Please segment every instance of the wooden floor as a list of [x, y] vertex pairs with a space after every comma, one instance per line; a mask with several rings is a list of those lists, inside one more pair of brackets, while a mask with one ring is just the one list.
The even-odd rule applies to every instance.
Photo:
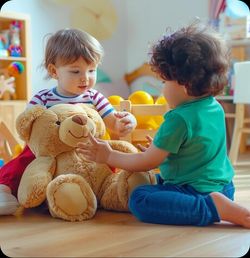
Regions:
[[[248, 252], [250, 244], [250, 230], [245, 229], [225, 222], [207, 227], [173, 226], [147, 224], [139, 222], [130, 214], [126, 213], [119, 213], [102, 211], [98, 211], [94, 219], [82, 222], [67, 222], [57, 219], [52, 218], [45, 212], [40, 209], [35, 209], [28, 212], [26, 211], [22, 217], [5, 216], [0, 217], [0, 243], [2, 252], [9, 257], [240, 257], [244, 255]], [[236, 193], [235, 198], [237, 202], [250, 208], [250, 166], [240, 166], [236, 168], [235, 186], [236, 184]], [[250, 159], [250, 153], [247, 157]]]

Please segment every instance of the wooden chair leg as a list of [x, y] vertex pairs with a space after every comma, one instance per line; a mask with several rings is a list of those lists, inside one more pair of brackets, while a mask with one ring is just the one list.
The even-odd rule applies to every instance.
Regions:
[[238, 157], [241, 139], [243, 126], [244, 126], [244, 114], [245, 116], [244, 107], [245, 109], [244, 104], [236, 104], [235, 121], [234, 128], [231, 145], [229, 153], [229, 157], [233, 165], [236, 165]]
[[6, 162], [10, 161], [12, 158], [15, 151], [15, 148], [18, 144], [18, 142], [10, 131], [6, 125], [3, 121], [0, 121], [0, 158], [1, 158]]

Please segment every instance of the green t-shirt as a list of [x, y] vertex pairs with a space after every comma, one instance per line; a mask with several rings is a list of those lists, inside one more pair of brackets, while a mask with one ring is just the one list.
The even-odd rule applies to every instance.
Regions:
[[225, 125], [225, 117], [223, 109], [213, 96], [197, 99], [183, 104], [168, 112], [164, 116], [164, 121], [160, 127], [153, 141], [154, 145], [159, 148], [171, 152], [160, 166], [161, 175], [165, 183], [169, 183], [181, 185], [186, 184], [190, 185], [200, 192], [207, 192], [220, 191], [227, 184], [232, 181], [234, 171], [227, 155]]

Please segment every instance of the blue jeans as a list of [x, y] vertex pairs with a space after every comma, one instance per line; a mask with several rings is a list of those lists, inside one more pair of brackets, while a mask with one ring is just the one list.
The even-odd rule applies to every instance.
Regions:
[[[202, 193], [198, 192], [192, 187], [188, 185], [182, 185], [182, 186], [170, 184], [163, 185], [158, 179], [158, 185], [145, 185], [137, 187], [132, 193], [129, 200], [129, 208], [132, 214], [137, 217], [138, 220], [149, 223], [175, 225], [187, 225], [206, 226], [220, 221], [220, 218], [214, 203], [209, 193]], [[233, 201], [235, 188], [234, 189], [233, 181], [223, 188], [224, 189], [220, 192]]]

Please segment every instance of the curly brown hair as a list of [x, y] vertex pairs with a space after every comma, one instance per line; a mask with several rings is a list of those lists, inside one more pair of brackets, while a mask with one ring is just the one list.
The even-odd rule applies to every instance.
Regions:
[[214, 29], [199, 22], [195, 22], [190, 25], [182, 28], [169, 35], [166, 35], [155, 44], [152, 48], [150, 64], [153, 71], [157, 73], [163, 80], [173, 80], [186, 87], [188, 95], [193, 96], [201, 96], [205, 94], [214, 96], [221, 93], [228, 80], [228, 74], [227, 74], [230, 62], [229, 53], [229, 49], [222, 38]]

